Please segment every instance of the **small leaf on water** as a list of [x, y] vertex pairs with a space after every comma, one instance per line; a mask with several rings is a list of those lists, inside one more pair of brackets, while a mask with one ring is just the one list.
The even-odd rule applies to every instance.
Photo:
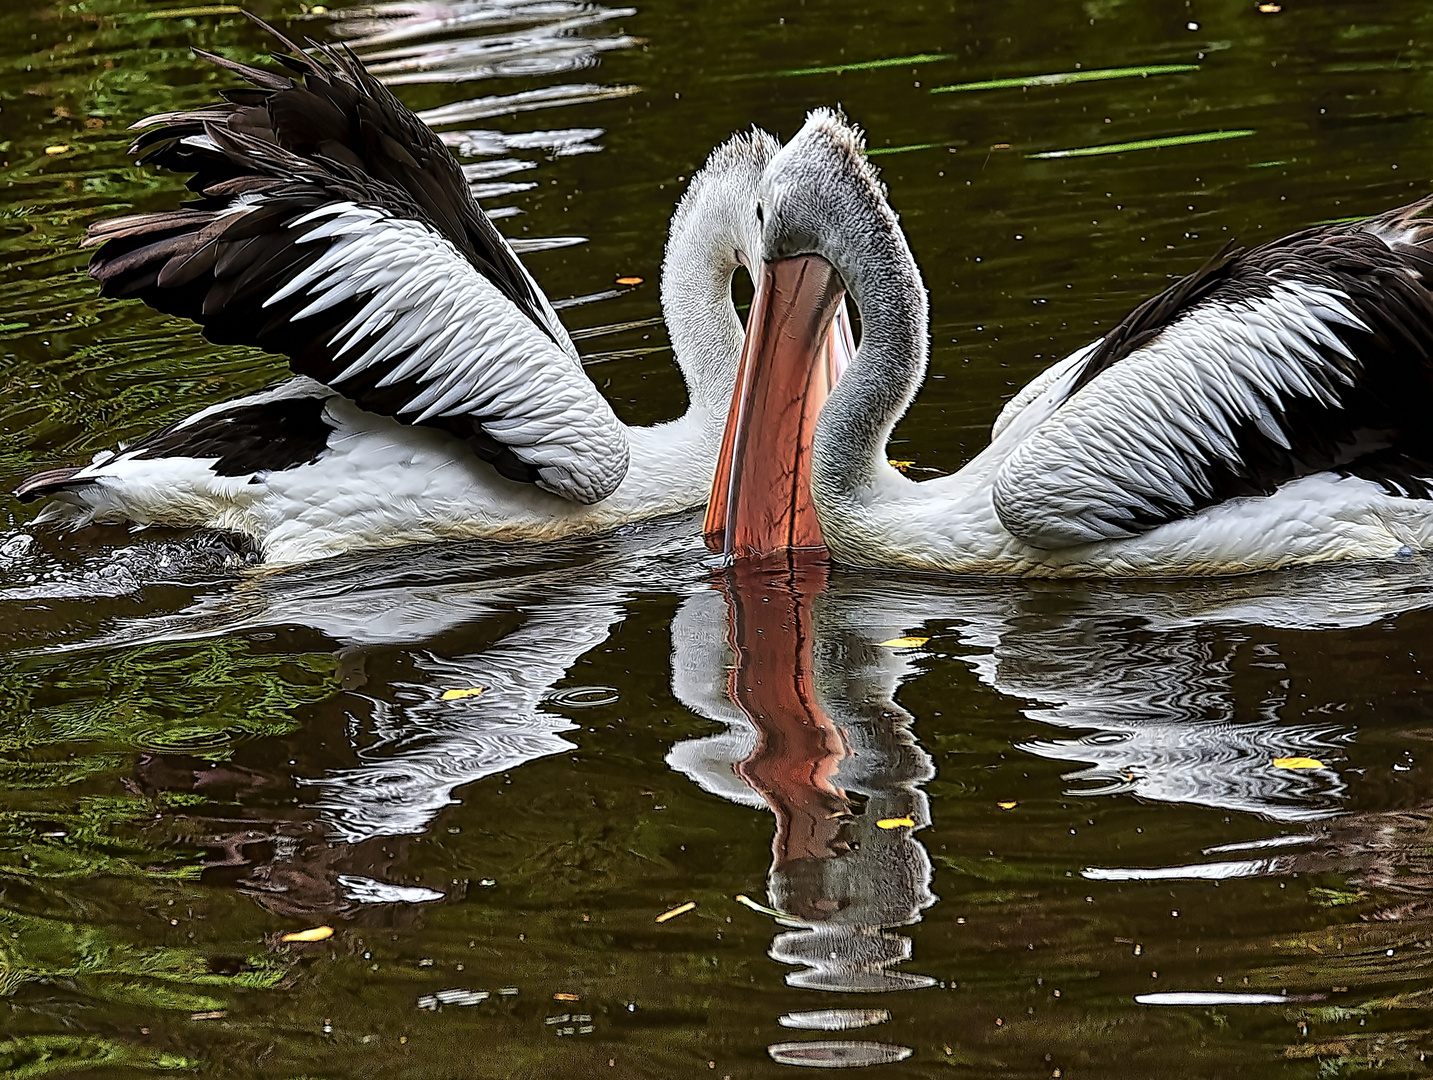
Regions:
[[53, 156], [65, 153], [69, 150], [69, 146], [65, 144], [57, 144], [46, 147], [44, 152], [48, 155]]
[[919, 647], [925, 645], [930, 639], [927, 637], [905, 636], [907, 637], [899, 637], [879, 642], [878, 645], [882, 647], [899, 648], [910, 648]]
[[279, 940], [284, 943], [296, 942], [303, 943], [319, 942], [330, 938], [335, 933], [331, 926], [319, 926], [310, 929], [284, 934]]
[[637, 276], [624, 276], [616, 279], [616, 284], [622, 285], [633, 286], [643, 284], [644, 278]]
[[441, 696], [441, 700], [446, 701], [450, 701], [476, 697], [484, 693], [486, 688], [482, 687], [470, 687], [472, 688], [450, 689], [444, 692]]
[[657, 916], [655, 920], [658, 923], [662, 923], [695, 909], [698, 905], [693, 901], [688, 901]]
[[1324, 763], [1317, 759], [1301, 756], [1276, 758], [1272, 760], [1275, 768], [1294, 770], [1300, 770], [1321, 769], [1325, 767]]
[[201, 1021], [227, 1018], [227, 1010], [220, 1009], [211, 1011], [195, 1012], [191, 1013], [190, 1017], [191, 1021]]
[[903, 472], [915, 465], [915, 460], [908, 460], [888, 459], [891, 466]]
[[563, 1001], [579, 1001], [580, 995], [574, 993], [562, 992], [558, 992], [553, 995], [554, 1000]]
[[1275, 3], [1263, 3], [1258, 5], [1257, 10], [1261, 13], [1269, 14], [1282, 12], [1282, 5]]
[[884, 830], [889, 830], [899, 828], [910, 828], [914, 827], [915, 823], [912, 817], [905, 817], [885, 818], [877, 820], [877, 826]]
[[1018, 801], [1000, 801], [996, 803], [998, 807], [1003, 810], [1010, 810], [1014, 808], [1018, 805]]

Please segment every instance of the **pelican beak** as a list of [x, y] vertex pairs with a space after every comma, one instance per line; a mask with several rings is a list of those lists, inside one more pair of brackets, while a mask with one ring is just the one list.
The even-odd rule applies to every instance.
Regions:
[[832, 265], [817, 255], [804, 255], [762, 264], [758, 276], [737, 377], [704, 526], [704, 535], [709, 548], [739, 559], [757, 559], [792, 550], [824, 553], [824, 541], [811, 496], [812, 454], [815, 425], [821, 409], [854, 350], [845, 303], [845, 287]]

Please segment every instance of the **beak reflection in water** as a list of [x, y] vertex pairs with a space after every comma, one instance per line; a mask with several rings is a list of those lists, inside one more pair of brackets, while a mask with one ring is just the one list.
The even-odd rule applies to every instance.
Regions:
[[[877, 687], [894, 687], [891, 652], [844, 628], [829, 607], [827, 563], [797, 552], [782, 564], [737, 560], [715, 585], [725, 595], [730, 661], [726, 692], [755, 735], [745, 755], [730, 767], [761, 799], [776, 818], [767, 894], [780, 926], [767, 955], [794, 968], [784, 979], [790, 987], [826, 993], [875, 995], [928, 987], [935, 979], [902, 968], [912, 955], [912, 938], [893, 930], [920, 921], [922, 911], [935, 902], [930, 859], [917, 833], [930, 824], [929, 804], [920, 786], [934, 775], [934, 768], [909, 731], [914, 718]], [[898, 1062], [912, 1055], [912, 1048], [883, 1040], [841, 1038], [776, 1043], [767, 1052], [777, 1063], [813, 1067], [853, 1067]], [[783, 1027], [841, 1033], [890, 1021], [892, 1010], [816, 998], [809, 1003], [823, 1007], [787, 1013], [778, 1020]]]
[[703, 531], [709, 547], [738, 559], [756, 559], [791, 550], [824, 553], [824, 543], [811, 498], [812, 447], [817, 416], [854, 351], [842, 281], [830, 263], [816, 255], [802, 255], [764, 264], [757, 282], [736, 383]]

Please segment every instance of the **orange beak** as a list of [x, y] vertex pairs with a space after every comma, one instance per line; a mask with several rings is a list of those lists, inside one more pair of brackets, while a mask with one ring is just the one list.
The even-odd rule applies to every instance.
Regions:
[[792, 550], [824, 552], [824, 541], [811, 498], [812, 450], [816, 418], [854, 350], [844, 304], [845, 288], [833, 266], [817, 255], [804, 255], [764, 264], [756, 286], [733, 397], [704, 524], [704, 535], [709, 548], [739, 559], [758, 559]]

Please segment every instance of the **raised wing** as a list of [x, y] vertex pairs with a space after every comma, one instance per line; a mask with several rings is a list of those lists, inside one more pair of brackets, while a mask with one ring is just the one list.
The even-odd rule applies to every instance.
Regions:
[[1131, 536], [1234, 497], [1268, 494], [1295, 478], [1332, 469], [1381, 481], [1390, 491], [1411, 495], [1433, 458], [1433, 223], [1424, 217], [1433, 201], [1427, 200], [1359, 223], [1314, 228], [1247, 252], [1224, 250], [1196, 273], [1138, 308], [1085, 357], [1064, 398], [1000, 466], [992, 492], [1000, 520], [1012, 534], [1038, 547], [1053, 548]]
[[613, 492], [626, 473], [626, 431], [591, 382], [549, 303], [471, 195], [458, 165], [434, 134], [345, 51], [314, 44], [316, 60], [270, 29], [293, 54], [277, 56], [299, 80], [200, 53], [253, 85], [224, 92], [225, 101], [196, 111], [149, 117], [133, 149], [145, 162], [194, 175], [188, 184], [201, 197], [179, 209], [102, 221], [91, 228], [85, 245], [101, 245], [89, 268], [111, 297], [137, 297], [161, 311], [193, 318], [216, 343], [256, 345], [288, 357], [292, 367], [380, 414], [452, 432], [510, 479], [531, 482], [577, 502], [592, 503]]

